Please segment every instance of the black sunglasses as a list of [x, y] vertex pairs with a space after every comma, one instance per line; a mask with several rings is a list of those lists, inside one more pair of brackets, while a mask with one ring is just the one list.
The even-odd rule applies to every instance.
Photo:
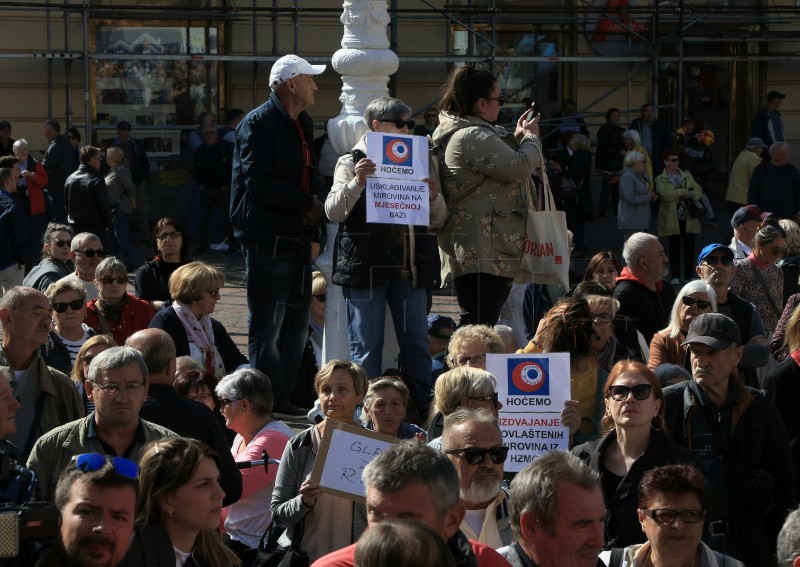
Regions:
[[68, 302], [57, 302], [52, 304], [53, 309], [58, 313], [62, 313], [66, 312], [68, 307], [75, 311], [81, 309], [85, 304], [82, 299], [78, 299]]
[[126, 276], [120, 276], [113, 277], [115, 276], [106, 276], [102, 277], [100, 281], [104, 284], [109, 285], [116, 283], [121, 285], [123, 284], [127, 284], [128, 280]]
[[506, 99], [504, 95], [501, 95], [497, 97], [488, 97], [484, 100], [496, 100], [501, 108], [504, 104]]
[[708, 309], [711, 305], [710, 301], [696, 299], [689, 296], [684, 296], [682, 299], [683, 304], [689, 307], [696, 305], [698, 309]]
[[704, 259], [704, 263], [709, 266], [713, 267], [720, 263], [727, 268], [733, 264], [733, 258], [726, 256], [709, 256]]
[[93, 249], [86, 249], [82, 250], [77, 250], [74, 252], [83, 254], [89, 258], [93, 258], [96, 254], [100, 258], [104, 258], [108, 255], [104, 250], [100, 249], [97, 250]]
[[398, 129], [402, 129], [405, 125], [411, 131], [415, 126], [415, 120], [389, 119], [381, 119], [380, 122], [391, 123], [395, 125]]
[[652, 388], [652, 384], [640, 384], [630, 387], [623, 385], [612, 385], [608, 390], [608, 394], [614, 401], [623, 401], [627, 399], [630, 393], [633, 393], [634, 398], [638, 400], [645, 400], [649, 398], [651, 393]]
[[61, 247], [68, 246], [68, 248], [71, 244], [71, 240], [56, 239], [53, 243], [56, 246], [60, 248]]
[[445, 451], [446, 454], [461, 454], [469, 465], [478, 465], [484, 462], [485, 456], [488, 455], [493, 464], [500, 464], [505, 462], [508, 452], [508, 447], [503, 446], [501, 447], [495, 447], [487, 449], [479, 448], [472, 448], [456, 449]]

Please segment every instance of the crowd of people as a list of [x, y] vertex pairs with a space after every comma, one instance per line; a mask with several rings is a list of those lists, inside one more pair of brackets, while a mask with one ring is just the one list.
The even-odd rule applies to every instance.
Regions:
[[[702, 224], [716, 222], [702, 186], [714, 172], [703, 126], [687, 117], [679, 146], [648, 103], [626, 131], [617, 108], [609, 109], [598, 135], [596, 167], [601, 176], [600, 217], [611, 200], [626, 241], [621, 251], [597, 251], [570, 285], [514, 284], [520, 270], [528, 215], [564, 177], [577, 189], [576, 198], [562, 201], [578, 255], [589, 253], [583, 225], [592, 218], [590, 134], [572, 99], [565, 102], [554, 142], [559, 158], [542, 148], [538, 114], [523, 112], [509, 132], [495, 125], [505, 99], [496, 77], [469, 65], [454, 70], [444, 88], [439, 111], [424, 109], [425, 125], [416, 129], [409, 105], [384, 96], [369, 103], [363, 116], [369, 132], [429, 136], [428, 226], [368, 223], [365, 188], [376, 169], [364, 136], [334, 164], [328, 193], [318, 193], [309, 109], [323, 67], [289, 54], [271, 66], [269, 100], [248, 114], [237, 110], [225, 132], [207, 112], [190, 141], [202, 219], [196, 255], [209, 247], [208, 218], [216, 210], [231, 251], [244, 251], [249, 316], [247, 353], [242, 353], [215, 314], [226, 273], [191, 257], [187, 229], [170, 216], [147, 223], [147, 156], [124, 120], [103, 165], [99, 148], [78, 145], [79, 134], [47, 121], [50, 146], [41, 164], [29, 157], [25, 140], [11, 141], [14, 157], [0, 157], [2, 255], [0, 310], [0, 448], [35, 475], [35, 499], [54, 503], [61, 515], [58, 538], [22, 546], [17, 565], [226, 567], [252, 564], [256, 553], [278, 548], [313, 566], [649, 566], [791, 565], [800, 563], [800, 516], [797, 511], [800, 423], [794, 410], [800, 364], [800, 229], [793, 217], [800, 208], [800, 179], [790, 167], [778, 108], [785, 95], [771, 90], [763, 126], [734, 164], [729, 195], [733, 240], [694, 249]], [[497, 377], [487, 371], [487, 355], [569, 352], [570, 399], [558, 410], [570, 450], [545, 452], [518, 473], [507, 471]], [[396, 440], [361, 468], [367, 497], [358, 500], [320, 486], [316, 472], [324, 437], [342, 424]], [[341, 326], [347, 329], [349, 360], [323, 359], [326, 287], [342, 288]], [[452, 285], [461, 320], [431, 313], [430, 288]], [[400, 367], [388, 370], [382, 356], [386, 308], [392, 313]], [[331, 281], [312, 267], [322, 244], [334, 251]], [[136, 268], [132, 244], [152, 244], [153, 258]], [[321, 222], [339, 223], [336, 240], [322, 243]], [[769, 160], [760, 161], [769, 134]]]

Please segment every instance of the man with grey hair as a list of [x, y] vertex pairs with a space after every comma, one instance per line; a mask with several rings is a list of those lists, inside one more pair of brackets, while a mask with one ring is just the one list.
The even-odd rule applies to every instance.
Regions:
[[150, 442], [176, 435], [173, 431], [141, 419], [138, 414], [148, 392], [149, 373], [142, 355], [130, 346], [110, 348], [96, 356], [91, 362], [85, 386], [88, 399], [95, 403], [95, 411], [83, 418], [54, 429], [37, 440], [26, 465], [34, 471], [39, 482], [40, 497], [51, 500], [58, 476], [66, 468], [73, 456], [84, 453], [96, 453], [123, 457], [137, 462], [142, 450]]
[[30, 452], [36, 438], [54, 428], [84, 416], [83, 405], [71, 380], [65, 375], [54, 368], [48, 366], [40, 349], [47, 343], [52, 324], [50, 302], [44, 294], [30, 287], [16, 286], [0, 298], [0, 320], [3, 332], [3, 341], [0, 350], [0, 365], [9, 367], [13, 370], [12, 385], [14, 395], [20, 402], [22, 406], [15, 416], [16, 433], [9, 439], [20, 452], [20, 460], [24, 461]]
[[466, 514], [460, 528], [469, 539], [484, 543], [495, 549], [511, 543], [511, 532], [508, 517], [508, 492], [503, 486], [504, 463], [508, 450], [503, 445], [502, 436], [496, 416], [487, 409], [459, 409], [445, 417], [442, 438], [442, 451], [455, 466], [459, 479], [461, 501], [466, 509]]
[[248, 344], [250, 365], [270, 376], [275, 399], [274, 416], [281, 418], [305, 417], [307, 410], [295, 407], [289, 400], [297, 378], [306, 342], [311, 300], [311, 243], [317, 234], [317, 223], [324, 208], [316, 195], [315, 164], [311, 146], [313, 139], [313, 123], [305, 109], [313, 105], [316, 87], [313, 77], [325, 71], [325, 65], [312, 65], [296, 55], [286, 55], [277, 60], [270, 70], [269, 85], [273, 92], [267, 102], [248, 113], [236, 128], [231, 188], [230, 213], [236, 236], [242, 244], [245, 256], [249, 318]]
[[62, 278], [76, 282], [83, 286], [86, 291], [86, 302], [98, 297], [99, 291], [94, 282], [96, 269], [99, 264], [106, 255], [104, 247], [99, 237], [93, 233], [83, 232], [73, 236], [70, 247], [70, 257], [75, 266], [75, 272]]
[[725, 199], [728, 205], [729, 214], [731, 218], [739, 208], [748, 204], [747, 195], [752, 174], [756, 167], [762, 163], [761, 157], [766, 146], [761, 138], [753, 137], [748, 140], [744, 148], [736, 158], [731, 168], [727, 190]]
[[603, 547], [607, 514], [600, 486], [600, 475], [588, 467], [576, 456], [562, 451], [552, 451], [539, 457], [516, 476], [510, 486], [510, 519], [514, 543], [499, 550], [513, 567], [527, 567], [531, 565], [569, 567], [605, 567], [605, 563], [598, 557]]
[[139, 412], [140, 418], [169, 429], [181, 436], [195, 438], [215, 450], [220, 457], [220, 485], [225, 492], [224, 505], [228, 506], [238, 501], [242, 492], [242, 477], [232, 456], [222, 423], [206, 405], [180, 395], [174, 389], [176, 358], [176, 348], [172, 338], [164, 329], [148, 328], [135, 333], [126, 340], [126, 346], [133, 348], [141, 353], [149, 373], [149, 382], [148, 395]]
[[[468, 540], [459, 528], [465, 513], [464, 505], [460, 502], [458, 476], [454, 467], [445, 455], [431, 448], [413, 441], [393, 445], [372, 460], [364, 469], [362, 476], [366, 489], [366, 504], [368, 525], [372, 526], [386, 519], [403, 518], [416, 520], [429, 526], [446, 540], [455, 560], [457, 566], [499, 567], [508, 565], [494, 549], [479, 542]], [[312, 567], [353, 567], [357, 543], [322, 557], [314, 563]]]
[[789, 514], [784, 522], [777, 539], [777, 565], [780, 567], [800, 567], [800, 509], [796, 509]]
[[[447, 208], [437, 180], [428, 177], [430, 214], [428, 226], [402, 225], [368, 222], [365, 190], [368, 177], [376, 173], [376, 164], [367, 157], [367, 138], [366, 133], [348, 153], [340, 157], [336, 165], [333, 184], [325, 202], [325, 211], [330, 221], [340, 223], [335, 246], [332, 282], [340, 286], [346, 303], [347, 325], [352, 360], [363, 365], [370, 379], [380, 376], [384, 369], [382, 358], [386, 306], [391, 310], [397, 340], [413, 403], [412, 407], [426, 417], [432, 386], [432, 360], [428, 354], [427, 291], [438, 277], [438, 257], [431, 256], [427, 238], [427, 229], [441, 227], [447, 213]], [[407, 135], [413, 128], [410, 108], [400, 100], [389, 97], [380, 97], [369, 103], [363, 114], [369, 129], [374, 132]], [[431, 171], [436, 171], [437, 163], [431, 159]]]
[[783, 141], [773, 142], [769, 149], [770, 159], [756, 166], [751, 177], [747, 195], [748, 203], [757, 205], [762, 211], [770, 211], [779, 218], [798, 220], [798, 212], [800, 212], [800, 172], [790, 161], [789, 144]]
[[676, 297], [675, 291], [663, 278], [669, 273], [669, 262], [657, 237], [649, 233], [639, 232], [631, 235], [626, 241], [623, 248], [623, 257], [626, 265], [617, 279], [617, 284], [614, 289], [613, 295], [620, 303], [618, 314], [626, 316], [632, 320], [645, 339], [649, 343], [655, 333], [667, 326], [671, 309]]

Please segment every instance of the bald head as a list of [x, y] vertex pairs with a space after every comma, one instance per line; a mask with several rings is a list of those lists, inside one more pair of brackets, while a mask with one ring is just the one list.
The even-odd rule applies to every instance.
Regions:
[[149, 372], [151, 384], [164, 384], [173, 385], [175, 373], [176, 348], [172, 337], [162, 329], [148, 328], [135, 333], [127, 339], [125, 345], [138, 350], [142, 355]]

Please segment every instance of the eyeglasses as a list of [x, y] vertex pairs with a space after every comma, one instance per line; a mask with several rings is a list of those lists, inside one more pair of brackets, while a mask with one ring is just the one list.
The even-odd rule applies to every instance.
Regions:
[[504, 104], [506, 99], [504, 95], [501, 95], [497, 97], [488, 97], [484, 99], [486, 100], [496, 100], [501, 108]]
[[326, 302], [326, 296], [323, 294], [319, 295], [313, 295], [314, 298], [321, 302]]
[[652, 510], [646, 509], [639, 509], [642, 513], [652, 518], [655, 522], [668, 525], [673, 523], [678, 516], [686, 524], [692, 524], [697, 523], [703, 520], [705, 515], [705, 511], [698, 509], [677, 510], [663, 509]]
[[172, 232], [167, 232], [159, 233], [156, 238], [161, 241], [169, 239], [176, 239], [180, 237], [182, 232], [178, 231], [170, 231]]
[[786, 247], [773, 247], [770, 252], [774, 255], [783, 255], [786, 251]]
[[59, 239], [56, 240], [51, 243], [60, 248], [65, 246], [69, 247], [71, 244], [71, 240], [67, 240]]
[[721, 263], [722, 266], [729, 267], [733, 264], [733, 258], [728, 256], [709, 256], [704, 259], [703, 263], [707, 264], [708, 266], [712, 267], [716, 266]]
[[94, 250], [96, 249], [86, 249], [82, 250], [77, 250], [74, 252], [84, 254], [88, 258], [93, 258], [96, 254], [100, 258], [104, 258], [108, 255], [104, 250], [100, 249]]
[[133, 383], [123, 384], [111, 383], [101, 384], [93, 382], [96, 388], [112, 396], [117, 395], [120, 391], [124, 391], [128, 395], [132, 395], [140, 391], [145, 387], [145, 383]]
[[602, 324], [609, 324], [614, 320], [613, 316], [606, 314], [600, 314], [596, 315], [593, 315], [593, 323]]
[[508, 452], [508, 448], [504, 446], [500, 447], [495, 447], [487, 449], [479, 448], [470, 448], [456, 449], [445, 451], [445, 454], [461, 454], [467, 463], [471, 465], [478, 465], [484, 462], [485, 457], [487, 454], [493, 464], [500, 464], [505, 462]]
[[76, 468], [83, 472], [93, 472], [101, 469], [107, 463], [111, 463], [116, 472], [130, 479], [137, 480], [139, 473], [139, 466], [134, 462], [128, 459], [121, 457], [114, 457], [98, 453], [87, 453], [77, 455], [72, 457], [72, 462], [76, 464]]
[[67, 311], [67, 308], [71, 308], [73, 311], [77, 311], [82, 308], [85, 304], [82, 299], [78, 299], [68, 302], [57, 302], [52, 304], [52, 308], [58, 313], [63, 313]]
[[207, 402], [212, 396], [209, 394], [200, 394], [196, 395], [189, 395], [187, 396], [189, 399], [203, 403]]
[[470, 400], [491, 402], [495, 405], [498, 405], [499, 398], [497, 393], [490, 394], [492, 395], [473, 397], [469, 397]]
[[207, 290], [207, 293], [213, 297], [215, 297], [219, 295], [220, 290], [218, 289], [215, 289], [211, 290]]
[[219, 401], [220, 409], [224, 409], [225, 408], [229, 405], [237, 402], [240, 400], [220, 399]]
[[102, 277], [100, 281], [104, 284], [109, 285], [116, 283], [121, 285], [128, 283], [127, 276], [120, 276], [113, 277], [115, 276], [106, 276]]
[[387, 120], [381, 119], [380, 122], [389, 123], [393, 123], [399, 130], [406, 126], [410, 130], [414, 129], [415, 124], [415, 120], [411, 120], [393, 119], [394, 120], [386, 119]]
[[456, 357], [455, 361], [457, 366], [463, 366], [468, 363], [477, 364], [484, 364], [486, 361], [486, 354], [484, 353], [467, 356], [462, 356]]
[[652, 384], [639, 384], [632, 387], [630, 387], [623, 385], [612, 385], [608, 390], [608, 394], [614, 401], [623, 401], [627, 399], [630, 393], [633, 393], [634, 398], [637, 400], [645, 400], [649, 398], [652, 390]]
[[689, 307], [696, 305], [698, 309], [708, 309], [712, 304], [708, 301], [696, 299], [689, 296], [684, 296], [682, 299], [683, 304]]

